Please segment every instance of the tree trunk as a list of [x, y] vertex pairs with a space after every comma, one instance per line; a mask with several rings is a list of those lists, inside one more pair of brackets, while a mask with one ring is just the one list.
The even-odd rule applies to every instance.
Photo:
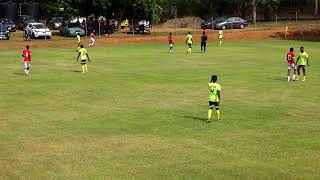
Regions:
[[253, 0], [251, 1], [252, 9], [253, 23], [256, 24], [257, 18], [256, 10], [257, 10], [256, 0]]
[[318, 16], [319, 12], [318, 14], [319, 10], [319, 4], [318, 0], [314, 0], [314, 16]]
[[122, 10], [118, 10], [120, 11], [117, 13], [119, 13], [116, 18], [117, 22], [117, 33], [120, 33], [121, 35], [121, 25], [124, 13]]

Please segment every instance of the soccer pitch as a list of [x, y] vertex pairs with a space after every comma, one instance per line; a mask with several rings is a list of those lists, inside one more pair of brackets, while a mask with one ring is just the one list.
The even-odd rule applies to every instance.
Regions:
[[[319, 42], [267, 40], [265, 41], [248, 41], [228, 42], [220, 48], [213, 43], [209, 44], [207, 54], [200, 54], [198, 44], [194, 46], [192, 55], [185, 55], [186, 46], [181, 44], [176, 45], [174, 54], [169, 55], [167, 44], [122, 45], [118, 46], [95, 47], [87, 50], [93, 62], [88, 63], [89, 74], [81, 74], [81, 65], [75, 61], [77, 54], [74, 49], [34, 49], [30, 77], [23, 76], [21, 50], [0, 50], [1, 60], [0, 83], [0, 179], [45, 179], [49, 178], [90, 179], [213, 179], [219, 178], [228, 179], [264, 179], [268, 178], [285, 179], [320, 179], [320, 114], [319, 110], [320, 100]], [[310, 56], [311, 67], [307, 68], [307, 81], [287, 82], [287, 74], [286, 53], [291, 46], [297, 51], [303, 45]], [[208, 104], [208, 95], [207, 84], [212, 74], [217, 74], [222, 87], [221, 122], [206, 123]]]

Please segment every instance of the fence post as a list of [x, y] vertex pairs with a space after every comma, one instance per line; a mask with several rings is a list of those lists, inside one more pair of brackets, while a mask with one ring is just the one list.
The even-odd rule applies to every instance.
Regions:
[[195, 29], [197, 29], [197, 20], [195, 18]]
[[134, 19], [132, 19], [132, 31], [134, 33], [132, 33], [134, 37], [135, 30], [134, 23]]
[[285, 37], [285, 41], [287, 39], [288, 27], [289, 26], [286, 26]]
[[44, 23], [45, 27], [45, 41], [46, 39], [46, 27], [47, 29], [46, 19]]
[[100, 39], [101, 29], [101, 23], [99, 21], [99, 37]]
[[85, 21], [85, 36], [89, 35], [88, 34], [87, 21], [86, 19]]

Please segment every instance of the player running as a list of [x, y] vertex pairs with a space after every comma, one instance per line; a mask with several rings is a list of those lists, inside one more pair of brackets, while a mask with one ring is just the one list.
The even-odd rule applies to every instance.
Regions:
[[290, 74], [292, 70], [293, 71], [292, 80], [296, 80], [296, 71], [295, 58], [294, 49], [292, 48], [290, 48], [290, 52], [287, 53], [288, 70], [288, 83], [291, 79], [291, 78]]
[[217, 82], [218, 79], [216, 75], [213, 75], [209, 84], [208, 83], [209, 91], [209, 104], [208, 117], [208, 121], [206, 122], [210, 123], [211, 122], [211, 118], [213, 110], [214, 106], [215, 107], [218, 121], [220, 120], [220, 112], [219, 108], [220, 104], [220, 99], [221, 87]]
[[186, 38], [186, 43], [188, 46], [187, 54], [192, 54], [192, 50], [193, 38], [190, 31], [189, 33], [188, 31], [188, 34]]
[[86, 49], [82, 46], [84, 45], [80, 45], [80, 49], [78, 51], [79, 53], [77, 59], [77, 63], [79, 60], [79, 56], [81, 60], [82, 69], [82, 73], [86, 73], [88, 72], [88, 68], [86, 63], [87, 59], [90, 63], [90, 59]]
[[206, 53], [206, 49], [207, 43], [208, 38], [204, 30], [203, 33], [201, 37], [201, 53]]
[[171, 31], [168, 37], [169, 49], [169, 53], [171, 53], [173, 48], [173, 39]]
[[24, 69], [25, 75], [29, 76], [27, 75], [29, 75], [30, 67], [31, 57], [31, 53], [32, 53], [28, 45], [27, 45], [25, 50], [23, 50], [22, 55], [23, 58], [24, 56], [24, 62], [23, 60], [24, 67]]
[[[297, 59], [296, 63], [298, 66], [297, 70], [299, 77], [300, 75], [300, 71], [302, 68], [303, 74], [303, 80], [301, 81], [305, 81], [306, 77], [306, 72], [305, 68], [306, 64], [307, 66], [311, 66], [309, 64], [309, 58], [308, 54], [304, 51], [304, 47], [301, 47], [300, 50], [300, 54], [298, 58]], [[299, 80], [298, 78], [297, 80]]]
[[94, 40], [95, 36], [95, 30], [93, 30], [90, 34], [89, 43], [89, 47], [92, 47], [95, 43], [95, 38]]
[[220, 29], [218, 37], [219, 41], [219, 42], [220, 47], [223, 43], [222, 41], [224, 32], [221, 30]]

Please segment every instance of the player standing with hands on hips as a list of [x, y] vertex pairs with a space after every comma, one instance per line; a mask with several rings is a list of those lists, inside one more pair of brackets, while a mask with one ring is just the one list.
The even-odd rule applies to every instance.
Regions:
[[[304, 47], [301, 47], [300, 50], [300, 54], [298, 58], [297, 59], [296, 63], [298, 66], [297, 71], [299, 76], [300, 76], [300, 72], [301, 68], [303, 72], [303, 77], [302, 81], [305, 81], [306, 77], [306, 71], [305, 66], [307, 66], [305, 65], [310, 66], [309, 63], [309, 55], [304, 51]], [[298, 78], [297, 80], [299, 80]]]
[[29, 45], [27, 45], [25, 50], [23, 50], [22, 55], [23, 58], [24, 56], [24, 63], [23, 61], [24, 67], [25, 76], [26, 74], [28, 77], [30, 69], [31, 55], [32, 52], [31, 51]]
[[79, 52], [77, 59], [77, 63], [79, 60], [79, 56], [81, 60], [82, 69], [82, 73], [86, 73], [88, 72], [88, 68], [86, 63], [87, 59], [90, 63], [90, 59], [86, 49], [82, 46], [84, 45], [80, 45], [80, 49], [78, 50]]
[[216, 109], [217, 119], [219, 122], [220, 118], [220, 109], [219, 111], [220, 104], [221, 86], [217, 82], [218, 79], [216, 75], [213, 75], [211, 78], [210, 83], [208, 83], [209, 93], [209, 104], [208, 117], [208, 121], [206, 122], [210, 123], [211, 122], [211, 118], [213, 110], [214, 107]]

